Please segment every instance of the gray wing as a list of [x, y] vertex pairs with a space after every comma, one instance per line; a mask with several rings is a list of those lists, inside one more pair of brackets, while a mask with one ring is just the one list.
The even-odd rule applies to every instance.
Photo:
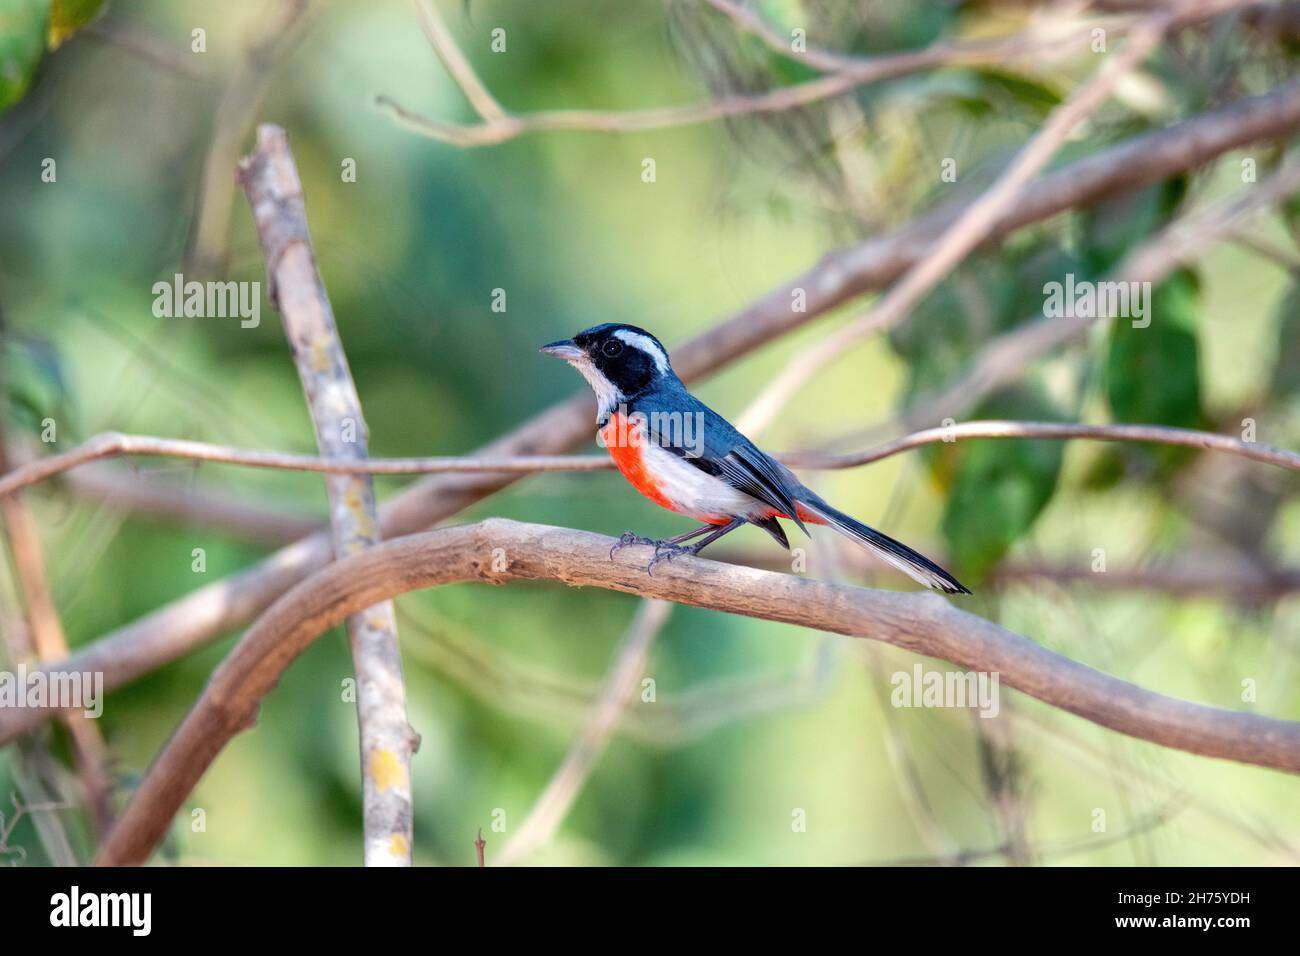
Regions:
[[736, 488], [769, 505], [790, 519], [807, 535], [807, 530], [797, 513], [797, 508], [786, 488], [786, 484], [775, 463], [766, 455], [746, 440], [744, 444], [735, 446], [728, 454], [718, 461], [721, 477]]
[[737, 489], [766, 504], [792, 521], [807, 534], [806, 526], [799, 517], [791, 492], [800, 486], [779, 463], [772, 460], [718, 414], [681, 389], [680, 393], [657, 398], [652, 407], [661, 411], [666, 405], [677, 411], [698, 416], [700, 435], [692, 448], [684, 447], [675, 441], [659, 442], [661, 446], [675, 453], [694, 466], [727, 482]]

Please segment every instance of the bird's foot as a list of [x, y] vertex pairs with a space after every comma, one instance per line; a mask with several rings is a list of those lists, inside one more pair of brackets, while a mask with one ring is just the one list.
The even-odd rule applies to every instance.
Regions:
[[628, 546], [637, 545], [651, 546], [657, 548], [661, 546], [664, 542], [654, 539], [647, 538], [639, 535], [633, 532], [628, 531], [623, 533], [616, 544], [610, 550], [610, 559], [613, 560], [614, 554], [618, 551]]
[[653, 569], [660, 561], [670, 561], [674, 558], [681, 555], [693, 555], [699, 552], [699, 547], [673, 544], [668, 542], [657, 542], [654, 554], [646, 569], [649, 575], [653, 575]]
[[653, 574], [653, 568], [662, 561], [670, 561], [677, 556], [697, 553], [698, 547], [678, 544], [670, 540], [653, 539], [642, 536], [632, 532], [624, 532], [610, 550], [610, 557], [612, 561], [616, 552], [628, 546], [637, 545], [645, 546], [654, 548], [654, 553], [646, 568], [647, 574]]

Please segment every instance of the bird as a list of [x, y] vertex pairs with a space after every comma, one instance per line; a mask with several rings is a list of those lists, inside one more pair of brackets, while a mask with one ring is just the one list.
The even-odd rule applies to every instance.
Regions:
[[656, 549], [647, 569], [650, 574], [659, 562], [699, 551], [747, 523], [760, 527], [788, 551], [789, 541], [780, 520], [789, 520], [807, 535], [809, 524], [828, 526], [873, 553], [924, 586], [951, 594], [971, 594], [952, 574], [919, 552], [831, 506], [773, 457], [763, 452], [724, 418], [690, 393], [673, 369], [666, 349], [654, 335], [639, 327], [622, 323], [603, 323], [539, 349], [574, 366], [597, 396], [597, 441], [607, 449], [619, 471], [639, 493], [667, 509], [703, 522], [702, 526], [670, 538], [654, 540], [629, 531], [623, 534], [610, 553], [631, 545], [646, 545]]

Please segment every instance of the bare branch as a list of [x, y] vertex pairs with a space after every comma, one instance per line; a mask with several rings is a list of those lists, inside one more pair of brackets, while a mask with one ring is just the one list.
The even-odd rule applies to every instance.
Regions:
[[[962, 439], [1033, 439], [1119, 441], [1165, 444], [1223, 452], [1290, 470], [1300, 470], [1300, 455], [1264, 443], [1248, 442], [1213, 433], [1151, 425], [1088, 425], [1044, 422], [978, 421], [922, 430], [859, 453], [832, 455], [819, 452], [788, 453], [777, 456], [791, 466], [812, 469], [841, 469], [866, 465], [927, 444]], [[162, 631], [156, 634], [105, 638], [79, 650], [61, 665], [67, 670], [103, 673], [105, 690], [112, 690], [190, 651], [192, 645], [172, 631]], [[0, 746], [45, 720], [49, 713], [35, 707], [0, 712]], [[5, 493], [30, 483], [35, 478], [19, 469], [0, 480]], [[208, 608], [199, 603], [197, 613], [256, 614], [246, 605], [237, 603]], [[228, 455], [224, 460], [250, 463], [281, 457], [272, 453], [251, 452]], [[492, 459], [492, 467], [509, 462], [518, 470], [536, 470], [537, 460], [523, 457], [515, 459]], [[387, 462], [368, 460], [351, 462], [352, 472], [360, 473], [382, 468]], [[586, 465], [606, 467], [608, 459], [574, 455], [572, 460]], [[247, 571], [234, 579], [233, 591], [256, 585]], [[139, 438], [156, 450], [167, 446], [171, 440], [122, 435]], [[335, 469], [335, 462], [326, 459], [311, 460], [315, 470]], [[285, 551], [292, 561], [304, 560], [298, 545]], [[222, 446], [209, 446], [225, 453], [236, 451]], [[180, 628], [185, 620], [177, 617], [173, 626]], [[195, 607], [187, 598], [179, 607]], [[398, 460], [404, 465], [421, 460]], [[209, 598], [215, 602], [227, 591]], [[184, 448], [202, 443], [184, 442]], [[433, 459], [430, 464], [440, 464], [444, 459]]]
[[[1079, 336], [1106, 317], [1069, 315], [1062, 317], [1042, 317], [1019, 326], [987, 343], [956, 379], [928, 397], [921, 398], [900, 416], [904, 427], [914, 427], [946, 417], [958, 416], [996, 389], [1015, 380], [1035, 360]], [[1231, 234], [1246, 219], [1300, 189], [1300, 160], [1291, 160], [1262, 182], [1244, 188], [1235, 195], [1182, 216], [1136, 250], [1105, 281], [1141, 281], [1157, 283], [1175, 269], [1191, 261], [1208, 246]], [[1292, 94], [1300, 104], [1300, 85]]]
[[[250, 450], [195, 441], [104, 432], [72, 450], [19, 467], [0, 478], [0, 498], [75, 467], [97, 459], [127, 455], [151, 455], [256, 467], [340, 475], [361, 474], [399, 475], [457, 473], [579, 473], [612, 469], [614, 463], [605, 455], [470, 457], [438, 457], [358, 460]], [[1298, 455], [1262, 443], [1239, 441], [1215, 433], [1153, 425], [1083, 425], [1047, 422], [979, 421], [923, 430], [860, 453], [833, 455], [810, 451], [778, 453], [776, 457], [790, 466], [815, 470], [836, 470], [861, 466], [928, 443], [966, 438], [1010, 438], [1081, 439], [1181, 445], [1219, 451], [1295, 470]]]
[[[17, 580], [23, 597], [35, 652], [40, 661], [57, 665], [68, 657], [69, 651], [64, 630], [50, 590], [40, 538], [35, 521], [21, 496], [8, 496], [0, 500], [0, 505], [12, 550]], [[103, 834], [111, 827], [113, 811], [112, 784], [107, 771], [107, 757], [105, 743], [96, 723], [77, 710], [64, 710], [59, 715], [69, 733], [87, 808], [96, 832]]]
[[332, 564], [285, 595], [261, 616], [212, 676], [198, 702], [166, 744], [96, 861], [107, 866], [145, 863], [197, 781], [228, 742], [252, 722], [259, 702], [276, 684], [287, 665], [317, 637], [355, 611], [412, 590], [459, 581], [557, 580], [572, 586], [593, 586], [888, 643], [968, 669], [999, 673], [1001, 682], [1051, 705], [1127, 735], [1199, 754], [1300, 773], [1300, 723], [1194, 704], [1154, 693], [1087, 667], [959, 609], [936, 595], [872, 591], [686, 557], [647, 576], [644, 549], [629, 549], [610, 559], [611, 538], [573, 530], [492, 519], [477, 524], [438, 530], [385, 543]]
[[583, 456], [435, 457], [357, 460], [345, 457], [322, 457], [303, 454], [257, 451], [190, 440], [104, 432], [66, 452], [36, 460], [4, 474], [0, 481], [0, 497], [92, 461], [123, 456], [157, 456], [270, 469], [322, 473], [329, 475], [398, 475], [499, 472], [523, 474], [538, 472], [578, 472], [609, 469], [612, 465], [607, 456]]
[[205, 74], [196, 64], [196, 56], [189, 51], [157, 36], [131, 22], [112, 17], [98, 19], [82, 29], [81, 34], [107, 44], [116, 46], [164, 71], [193, 80], [204, 78]]
[[195, 196], [195, 208], [184, 256], [185, 270], [214, 275], [225, 269], [227, 253], [226, 245], [233, 208], [235, 183], [230, 173], [276, 69], [302, 37], [310, 21], [320, 7], [305, 0], [282, 0], [274, 14], [256, 18], [256, 34], [243, 53], [242, 60], [226, 86], [213, 118], [212, 134], [204, 160], [202, 178]]
[[[44, 550], [36, 522], [22, 495], [0, 496], [0, 511], [10, 544], [16, 581], [29, 628], [29, 646], [23, 649], [45, 662], [57, 662], [68, 658], [69, 647], [47, 574]], [[108, 772], [105, 742], [96, 723], [77, 710], [69, 708], [59, 715], [68, 732], [88, 814], [97, 835], [105, 834], [112, 823], [114, 806], [112, 781]], [[7, 380], [0, 372], [0, 475], [10, 470], [9, 438], [4, 423], [8, 413]], [[0, 321], [0, 346], [4, 345], [3, 336], [6, 330]]]
[[1018, 200], [1024, 189], [1063, 144], [1074, 128], [1101, 105], [1119, 80], [1143, 61], [1174, 21], [1167, 13], [1139, 22], [1122, 52], [1107, 58], [1092, 78], [1052, 112], [1044, 125], [1020, 151], [989, 189], [967, 208], [930, 253], [915, 264], [899, 282], [870, 310], [797, 355], [762, 391], [736, 423], [741, 431], [752, 435], [764, 429], [794, 394], [825, 366], [845, 354], [870, 335], [892, 328], [902, 322], [921, 299], [955, 267], [988, 238], [996, 224]]
[[992, 580], [995, 586], [1045, 579], [1063, 585], [1078, 585], [1099, 591], [1152, 590], [1164, 595], [1203, 598], [1210, 596], [1223, 596], [1242, 601], [1272, 601], [1300, 591], [1300, 568], [1261, 567], [1257, 563], [1219, 558], [1145, 566], [1108, 568], [1103, 574], [1087, 563], [1069, 564], [1034, 562], [1009, 562], [995, 569]]
[[[1064, 35], [1052, 37], [1017, 35], [1001, 39], [955, 43], [941, 42], [921, 50], [876, 57], [846, 58], [835, 67], [835, 72], [801, 84], [773, 89], [757, 94], [728, 96], [700, 103], [635, 111], [559, 110], [516, 115], [504, 111], [481, 85], [444, 26], [437, 40], [430, 34], [435, 51], [485, 122], [472, 126], [432, 120], [405, 108], [390, 96], [376, 96], [376, 105], [403, 127], [415, 133], [460, 147], [496, 145], [527, 134], [555, 131], [587, 131], [617, 134], [697, 124], [732, 117], [778, 113], [832, 99], [868, 84], [936, 67], [1002, 64], [1017, 58], [1049, 59], [1083, 48], [1096, 24], [1089, 25]], [[483, 115], [484, 96], [501, 112], [495, 117]], [[421, 8], [434, 9], [430, 0], [417, 0]], [[830, 53], [816, 58], [829, 67]], [[795, 56], [788, 48], [781, 52]]]
[[604, 685], [560, 766], [550, 780], [523, 823], [502, 850], [496, 862], [500, 866], [512, 865], [526, 858], [550, 840], [566, 816], [616, 730], [624, 709], [644, 671], [651, 645], [667, 620], [673, 606], [670, 601], [644, 600], [640, 605], [633, 621], [621, 643]]
[[422, 28], [435, 52], [462, 92], [481, 118], [490, 123], [504, 119], [506, 112], [485, 87], [459, 48], [433, 0], [414, 0]]
[[[1293, 251], [1278, 245], [1266, 238], [1247, 231], [1242, 226], [1231, 230], [1227, 238], [1234, 243], [1242, 246], [1273, 262], [1289, 274], [1300, 274], [1300, 255]], [[1296, 9], [1300, 13], [1300, 4]]]
[[238, 496], [212, 487], [202, 486], [191, 488], [176, 482], [155, 481], [130, 469], [117, 470], [109, 466], [92, 466], [69, 473], [66, 481], [76, 497], [101, 503], [111, 511], [123, 513], [145, 520], [218, 528], [224, 534], [268, 545], [282, 546], [324, 527], [324, 520], [313, 516], [298, 504], [263, 496], [254, 504]]
[[[1000, 39], [960, 43], [940, 42], [924, 49], [879, 57], [843, 58], [828, 54], [801, 55], [804, 60], [835, 71], [802, 84], [780, 87], [759, 94], [730, 96], [696, 104], [634, 111], [560, 110], [518, 115], [506, 112], [484, 88], [442, 22], [431, 0], [416, 0], [425, 29], [435, 51], [484, 122], [471, 126], [428, 119], [406, 108], [389, 96], [376, 96], [376, 104], [403, 127], [417, 134], [461, 147], [495, 145], [531, 133], [580, 130], [615, 134], [695, 124], [733, 117], [781, 112], [835, 98], [866, 84], [940, 66], [1003, 64], [1010, 60], [1031, 55], [1040, 60], [1081, 48], [1096, 27], [1096, 23], [1057, 37], [1035, 37], [1030, 33]], [[1155, 9], [1154, 15], [1173, 27], [1251, 4], [1254, 0], [1182, 0]], [[727, 2], [706, 0], [785, 55], [801, 58], [757, 18]]]
[[928, 444], [974, 438], [985, 439], [1003, 438], [1113, 441], [1175, 445], [1223, 452], [1300, 472], [1300, 454], [1280, 449], [1268, 444], [1244, 441], [1214, 433], [1155, 425], [1094, 425], [1063, 423], [1003, 421], [975, 421], [933, 428], [913, 433], [864, 451], [843, 455], [828, 455], [816, 452], [784, 454], [781, 459], [790, 466], [817, 469], [837, 469], [861, 466]]
[[793, 38], [782, 35], [769, 25], [758, 12], [749, 8], [734, 0], [703, 0], [711, 7], [725, 15], [741, 28], [758, 38], [772, 50], [790, 59], [822, 72], [833, 72], [861, 64], [867, 59], [809, 47], [800, 52], [794, 48]]
[[[258, 129], [256, 151], [239, 164], [239, 177], [252, 207], [266, 261], [273, 301], [277, 304], [306, 396], [321, 451], [355, 461], [367, 458], [367, 431], [358, 396], [310, 243], [302, 187], [284, 129], [265, 124]], [[412, 830], [410, 760], [418, 740], [408, 723], [394, 610], [391, 600], [356, 609], [347, 622], [357, 683], [357, 703], [364, 801], [364, 857], [366, 866], [410, 866]], [[338, 558], [361, 551], [380, 541], [372, 478], [357, 473], [329, 475], [326, 479], [335, 554]]]

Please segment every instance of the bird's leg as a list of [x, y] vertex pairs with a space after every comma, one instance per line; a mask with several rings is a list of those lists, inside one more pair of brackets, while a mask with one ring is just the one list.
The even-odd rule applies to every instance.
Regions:
[[[708, 525], [676, 540], [670, 539], [657, 546], [653, 557], [647, 567], [647, 573], [652, 574], [654, 566], [662, 560], [671, 560], [678, 555], [687, 554], [695, 555], [708, 545], [745, 524], [746, 518], [735, 518], [723, 525]], [[693, 545], [685, 546], [680, 542], [698, 536], [706, 531], [712, 531]]]
[[615, 552], [631, 545], [642, 545], [654, 547], [657, 553], [661, 548], [672, 548], [701, 535], [716, 528], [715, 524], [705, 524], [699, 527], [679, 535], [665, 539], [651, 539], [638, 535], [633, 532], [624, 532], [610, 551], [611, 561]]

